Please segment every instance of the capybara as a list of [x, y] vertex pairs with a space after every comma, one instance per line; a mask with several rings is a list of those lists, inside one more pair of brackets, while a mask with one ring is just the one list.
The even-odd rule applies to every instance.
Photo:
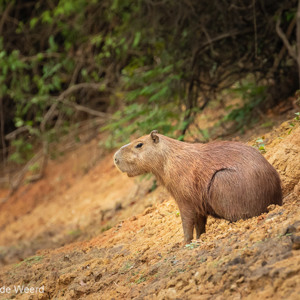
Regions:
[[161, 184], [165, 186], [177, 202], [181, 216], [185, 243], [189, 243], [193, 238], [193, 230], [196, 229], [197, 240], [205, 230], [207, 215], [232, 221], [253, 217], [265, 212], [270, 204], [282, 205], [282, 193], [279, 175], [272, 165], [255, 149], [240, 142], [224, 141], [217, 141], [204, 144], [182, 142], [160, 134], [155, 129], [148, 136], [143, 136], [120, 148], [114, 155], [114, 162], [118, 169], [126, 173], [130, 177], [152, 172]]

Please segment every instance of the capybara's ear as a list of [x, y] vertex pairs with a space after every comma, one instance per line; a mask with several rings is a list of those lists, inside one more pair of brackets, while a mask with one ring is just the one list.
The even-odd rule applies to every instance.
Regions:
[[158, 143], [159, 142], [159, 138], [157, 134], [159, 132], [157, 130], [153, 130], [150, 134], [151, 137], [154, 142], [154, 143]]

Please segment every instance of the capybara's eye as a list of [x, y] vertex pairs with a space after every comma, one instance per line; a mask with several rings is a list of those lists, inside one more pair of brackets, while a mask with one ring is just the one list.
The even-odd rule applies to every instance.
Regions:
[[143, 145], [143, 143], [140, 143], [136, 145], [135, 148], [141, 148]]

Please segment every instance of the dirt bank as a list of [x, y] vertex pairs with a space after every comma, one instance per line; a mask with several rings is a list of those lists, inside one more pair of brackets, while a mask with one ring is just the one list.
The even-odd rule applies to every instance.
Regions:
[[231, 223], [209, 217], [206, 233], [200, 239], [184, 247], [180, 246], [183, 237], [178, 209], [174, 201], [161, 186], [153, 191], [153, 178], [129, 179], [114, 168], [110, 154], [94, 153], [94, 164], [84, 168], [82, 148], [74, 157], [52, 163], [54, 172], [48, 173], [44, 180], [22, 188], [9, 202], [1, 206], [0, 220], [1, 234], [0, 238], [2, 266], [0, 273], [0, 286], [12, 287], [19, 285], [44, 289], [44, 293], [23, 294], [7, 293], [0, 294], [0, 299], [53, 299], [259, 299], [299, 299], [300, 291], [300, 128], [298, 123], [290, 129], [289, 121], [264, 136], [265, 157], [278, 169], [282, 179], [285, 198], [283, 207], [270, 206], [268, 213], [248, 220]]

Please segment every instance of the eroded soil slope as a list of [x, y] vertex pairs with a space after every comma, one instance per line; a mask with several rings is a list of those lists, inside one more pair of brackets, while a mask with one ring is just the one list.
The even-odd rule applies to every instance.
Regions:
[[[78, 180], [70, 187], [66, 182], [64, 188], [55, 186], [55, 174], [51, 187], [41, 181], [34, 203], [30, 203], [27, 213], [14, 212], [13, 205], [19, 203], [26, 192], [26, 186], [12, 200], [1, 207], [1, 228], [2, 262], [5, 266], [0, 269], [0, 286], [24, 285], [30, 287], [44, 287], [44, 293], [24, 294], [0, 294], [3, 299], [29, 299], [98, 299], [285, 299], [300, 299], [300, 128], [298, 123], [292, 129], [287, 121], [277, 129], [264, 136], [266, 156], [279, 172], [282, 179], [285, 198], [283, 207], [269, 206], [269, 212], [248, 220], [231, 223], [209, 217], [206, 233], [200, 239], [185, 247], [181, 246], [182, 236], [181, 222], [177, 207], [173, 200], [163, 188], [159, 187], [150, 193], [153, 179], [141, 181], [130, 179], [116, 171], [109, 155], [100, 161], [83, 176], [78, 176]], [[30, 252], [35, 244], [38, 251], [31, 257], [24, 256], [18, 263], [15, 248]], [[65, 238], [71, 235], [69, 230], [78, 231], [76, 242], [52, 250], [43, 248], [53, 248], [69, 242]], [[62, 199], [55, 205], [48, 197], [53, 193]], [[51, 242], [42, 248], [38, 241], [45, 242], [49, 238]], [[114, 225], [110, 230], [106, 224]], [[53, 232], [44, 237], [48, 230]]]
[[[0, 205], [0, 265], [20, 262], [40, 249], [59, 247], [77, 240], [87, 240], [111, 227], [120, 219], [130, 216], [135, 212], [141, 212], [148, 206], [154, 204], [154, 198], [145, 196], [152, 184], [152, 180], [144, 179], [141, 184], [140, 179], [131, 180], [117, 171], [112, 162], [112, 154], [103, 153], [97, 146], [97, 141], [95, 140], [66, 156], [56, 161], [51, 161], [43, 179], [35, 183], [29, 184], [20, 188], [17, 193], [6, 202]], [[146, 201], [137, 201], [142, 197]], [[4, 190], [1, 195], [6, 195]]]

